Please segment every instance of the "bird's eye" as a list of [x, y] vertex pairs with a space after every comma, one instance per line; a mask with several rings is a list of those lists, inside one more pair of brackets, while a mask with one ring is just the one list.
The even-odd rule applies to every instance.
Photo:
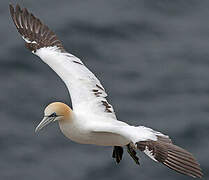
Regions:
[[57, 114], [55, 112], [50, 115], [47, 117], [57, 117]]

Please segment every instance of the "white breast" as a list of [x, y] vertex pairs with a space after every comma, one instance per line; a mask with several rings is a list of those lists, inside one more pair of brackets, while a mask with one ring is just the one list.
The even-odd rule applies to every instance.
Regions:
[[[89, 128], [88, 124], [87, 124], [89, 121], [90, 120], [82, 118], [76, 119], [76, 120], [59, 122], [59, 125], [62, 132], [66, 137], [78, 143], [85, 144], [94, 144], [104, 146], [123, 146], [128, 144], [129, 142], [129, 140], [128, 140], [122, 136], [121, 135], [109, 132], [92, 132]], [[99, 119], [96, 123], [100, 123]]]

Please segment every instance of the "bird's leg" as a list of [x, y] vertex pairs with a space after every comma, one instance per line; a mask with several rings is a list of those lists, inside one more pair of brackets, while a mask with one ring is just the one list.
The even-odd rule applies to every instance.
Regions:
[[120, 163], [121, 159], [122, 161], [123, 152], [123, 148], [120, 146], [114, 146], [112, 155], [113, 159], [116, 159], [114, 160], [118, 163]]
[[136, 164], [140, 165], [139, 160], [139, 159], [136, 155], [136, 151], [134, 149], [131, 145], [130, 142], [127, 146], [127, 151], [132, 158], [135, 162]]

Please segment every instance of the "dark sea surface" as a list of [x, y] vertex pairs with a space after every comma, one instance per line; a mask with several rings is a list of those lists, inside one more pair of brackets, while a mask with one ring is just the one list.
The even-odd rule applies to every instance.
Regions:
[[[144, 125], [169, 135], [176, 144], [183, 147], [193, 153], [200, 163], [204, 173], [204, 180], [209, 178], [209, 54], [209, 1], [187, 0], [149, 0], [145, 1], [131, 0], [87, 0], [83, 1], [61, 0], [45, 0], [41, 1], [21, 0], [20, 5], [26, 7], [50, 27], [59, 37], [68, 51], [82, 59], [87, 66], [101, 81], [109, 95], [109, 101], [114, 106], [118, 119], [134, 125]], [[188, 180], [193, 178], [178, 174], [164, 166], [154, 162], [147, 157], [143, 153], [139, 153], [141, 166], [137, 166], [125, 152], [122, 162], [118, 165], [112, 160], [112, 147], [99, 147], [91, 145], [82, 145], [72, 142], [63, 136], [56, 123], [46, 128], [37, 135], [33, 131], [43, 116], [43, 111], [46, 105], [54, 101], [61, 101], [71, 105], [69, 94], [62, 80], [46, 65], [37, 57], [31, 54], [24, 46], [24, 42], [18, 34], [9, 14], [8, 6], [9, 2], [16, 3], [17, 1], [0, 0], [0, 20], [1, 24], [0, 33], [1, 46], [0, 53], [0, 122], [0, 180], [62, 180], [66, 179], [73, 180], [107, 180], [112, 179], [117, 180], [152, 180], [156, 179], [167, 180]]]

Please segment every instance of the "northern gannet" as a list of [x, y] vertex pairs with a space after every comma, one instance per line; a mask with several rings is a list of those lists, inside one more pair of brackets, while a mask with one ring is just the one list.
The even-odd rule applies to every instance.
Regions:
[[18, 3], [15, 8], [10, 4], [10, 12], [14, 23], [18, 31], [21, 35], [25, 42], [26, 47], [34, 54], [38, 56], [56, 72], [66, 85], [69, 91], [72, 102], [73, 110], [67, 105], [61, 102], [55, 102], [48, 105], [44, 112], [44, 118], [36, 128], [35, 131], [37, 132], [49, 123], [57, 121], [62, 132], [66, 137], [78, 143], [87, 144], [92, 144], [104, 146], [114, 146], [112, 157], [119, 163], [122, 158], [123, 152], [123, 146], [126, 146], [128, 152], [137, 164], [139, 164], [139, 160], [135, 153], [137, 149], [143, 152], [156, 162], [159, 162], [172, 169], [178, 172], [189, 176], [201, 178], [203, 174], [198, 163], [195, 159], [192, 154], [180, 147], [174, 145], [168, 136], [149, 128], [142, 126], [132, 126], [124, 122], [117, 120], [113, 107], [108, 102], [106, 99], [107, 95], [104, 88], [100, 82], [95, 76], [84, 64], [80, 59], [66, 51], [61, 42], [51, 30], [37, 18], [25, 8], [21, 9]]

